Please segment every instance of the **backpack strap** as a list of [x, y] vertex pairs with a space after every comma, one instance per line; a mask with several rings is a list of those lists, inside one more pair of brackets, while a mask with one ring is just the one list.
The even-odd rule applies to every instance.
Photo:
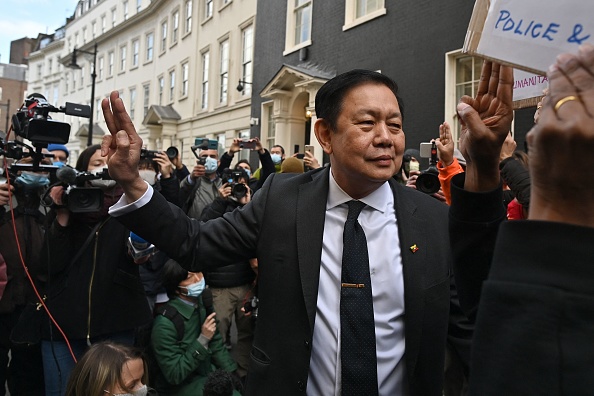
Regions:
[[178, 341], [182, 341], [185, 331], [184, 322], [182, 317], [176, 308], [169, 304], [165, 304], [156, 308], [157, 315], [161, 315], [172, 321], [176, 329], [178, 336]]

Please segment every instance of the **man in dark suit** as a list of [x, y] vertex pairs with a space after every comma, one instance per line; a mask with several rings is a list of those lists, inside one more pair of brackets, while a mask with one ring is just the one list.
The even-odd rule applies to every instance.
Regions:
[[[142, 144], [116, 91], [102, 105], [111, 136], [104, 137], [103, 154], [109, 156], [110, 175], [125, 188], [126, 196], [110, 212], [135, 232], [156, 245], [192, 271], [201, 271], [211, 265], [222, 265], [258, 256], [260, 308], [247, 383], [247, 393], [256, 395], [325, 394], [353, 394], [345, 389], [345, 375], [341, 372], [343, 347], [340, 301], [342, 289], [351, 287], [372, 288], [372, 323], [375, 327], [374, 375], [362, 374], [363, 379], [375, 382], [373, 394], [441, 395], [445, 344], [449, 317], [451, 262], [447, 231], [447, 207], [432, 198], [393, 183], [391, 178], [400, 168], [404, 148], [403, 111], [395, 82], [378, 73], [356, 70], [338, 76], [325, 84], [316, 95], [316, 137], [331, 161], [332, 166], [300, 175], [272, 175], [248, 206], [205, 224], [191, 220], [151, 191], [137, 174], [135, 164]], [[344, 223], [347, 218], [347, 203], [353, 199], [366, 205], [358, 219], [367, 239], [370, 284], [350, 284], [341, 279]], [[480, 115], [498, 121], [496, 104]]]

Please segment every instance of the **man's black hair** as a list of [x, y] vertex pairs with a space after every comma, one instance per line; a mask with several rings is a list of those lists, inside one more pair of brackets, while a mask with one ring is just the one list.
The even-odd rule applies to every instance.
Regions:
[[315, 106], [316, 116], [323, 119], [328, 123], [332, 130], [336, 130], [336, 125], [338, 117], [342, 109], [344, 99], [350, 90], [360, 85], [367, 83], [373, 83], [383, 85], [390, 89], [394, 94], [398, 102], [402, 119], [403, 119], [404, 107], [402, 99], [398, 95], [398, 86], [392, 79], [387, 76], [377, 72], [360, 69], [355, 69], [336, 76], [324, 84], [317, 93], [315, 100]]
[[239, 165], [243, 163], [248, 165], [250, 168], [251, 171], [251, 165], [247, 159], [240, 159], [235, 166], [235, 169], [238, 170], [242, 170], [243, 168], [239, 166]]
[[281, 149], [281, 152], [283, 156], [285, 153], [285, 149], [280, 145], [275, 145], [271, 147], [273, 148], [277, 147]]
[[169, 259], [165, 264], [163, 268], [162, 279], [162, 284], [166, 291], [167, 295], [171, 298], [176, 297], [179, 284], [188, 277], [188, 271], [173, 259]]

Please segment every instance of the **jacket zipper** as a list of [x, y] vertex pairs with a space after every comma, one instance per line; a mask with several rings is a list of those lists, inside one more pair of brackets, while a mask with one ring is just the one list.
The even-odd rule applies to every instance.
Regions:
[[109, 219], [109, 216], [95, 232], [95, 240], [93, 254], [93, 261], [92, 272], [89, 285], [88, 292], [88, 308], [87, 331], [87, 345], [91, 346], [90, 336], [91, 326], [91, 314], [92, 290], [96, 265], [97, 254], [99, 233], [102, 228]]

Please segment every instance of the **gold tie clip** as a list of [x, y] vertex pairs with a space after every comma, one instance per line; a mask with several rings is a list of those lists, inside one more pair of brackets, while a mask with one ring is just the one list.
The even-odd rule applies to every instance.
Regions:
[[366, 286], [363, 284], [359, 284], [361, 283], [356, 284], [350, 283], [341, 283], [341, 287], [348, 288], [363, 288]]

